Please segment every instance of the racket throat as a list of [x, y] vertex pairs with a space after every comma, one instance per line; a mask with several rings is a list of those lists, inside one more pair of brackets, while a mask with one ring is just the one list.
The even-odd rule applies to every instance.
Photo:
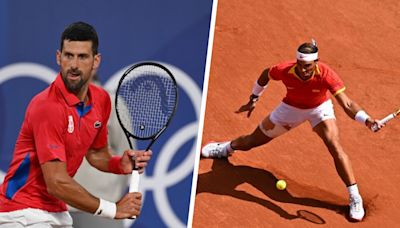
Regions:
[[[146, 151], [148, 151], [154, 143], [155, 141], [155, 139], [152, 139], [152, 140], [148, 146], [147, 145]], [[159, 136], [157, 135], [155, 138], [156, 138]]]
[[146, 151], [148, 151], [154, 143], [156, 140], [163, 132], [166, 127], [165, 127], [159, 131], [152, 139], [149, 145], [147, 146]]

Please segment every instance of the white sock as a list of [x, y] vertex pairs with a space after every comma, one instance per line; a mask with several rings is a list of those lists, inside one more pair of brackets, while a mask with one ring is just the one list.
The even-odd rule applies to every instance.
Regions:
[[351, 185], [347, 187], [350, 197], [359, 196], [360, 196], [360, 195], [357, 184], [352, 184], [354, 185]]

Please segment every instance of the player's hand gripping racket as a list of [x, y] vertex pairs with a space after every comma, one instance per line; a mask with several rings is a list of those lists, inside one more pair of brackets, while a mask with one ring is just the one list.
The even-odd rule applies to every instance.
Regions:
[[[390, 114], [378, 122], [382, 123], [380, 124], [385, 124], [396, 117], [400, 114], [400, 109], [398, 109], [398, 110]], [[378, 128], [377, 124], [374, 124], [371, 128], [372, 131], [376, 132], [378, 129]]]
[[[133, 149], [131, 139], [132, 138], [140, 140], [151, 140], [146, 149], [148, 151], [155, 141], [168, 126], [176, 110], [178, 97], [177, 83], [173, 75], [167, 68], [160, 64], [152, 62], [143, 62], [132, 66], [126, 70], [119, 82], [115, 98], [115, 106], [117, 117], [129, 143], [130, 148]], [[129, 192], [139, 192], [139, 176], [138, 169], [135, 164], [135, 158], [132, 158], [133, 169], [130, 183]]]

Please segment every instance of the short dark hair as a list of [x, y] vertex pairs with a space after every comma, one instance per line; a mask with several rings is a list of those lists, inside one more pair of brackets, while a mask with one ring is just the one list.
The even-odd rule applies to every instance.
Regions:
[[318, 52], [318, 48], [315, 44], [311, 43], [304, 43], [300, 45], [297, 50], [298, 52], [306, 54], [316, 53]]
[[66, 27], [61, 36], [60, 52], [63, 48], [63, 44], [64, 40], [75, 41], [92, 41], [92, 51], [95, 56], [98, 52], [98, 48], [99, 44], [98, 37], [97, 33], [93, 26], [90, 25], [84, 22], [78, 21], [80, 22], [77, 22], [73, 23]]

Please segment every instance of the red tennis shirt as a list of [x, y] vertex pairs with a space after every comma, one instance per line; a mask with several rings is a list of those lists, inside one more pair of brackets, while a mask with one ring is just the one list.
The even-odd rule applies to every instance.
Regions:
[[27, 208], [37, 208], [51, 212], [59, 212], [67, 210], [66, 204], [48, 193], [40, 165], [56, 159], [66, 163], [68, 174], [72, 177], [76, 172], [89, 148], [99, 149], [107, 145], [107, 122], [110, 114], [111, 104], [108, 93], [104, 90], [93, 85], [89, 85], [88, 93], [89, 101], [86, 105], [66, 89], [60, 73], [52, 84], [33, 98], [27, 108], [24, 120], [15, 146], [13, 158], [3, 183], [0, 188], [0, 212], [12, 211]]
[[296, 61], [288, 61], [271, 67], [269, 71], [269, 78], [273, 80], [281, 80], [286, 87], [287, 93], [283, 100], [284, 103], [302, 109], [307, 109], [314, 108], [318, 106], [329, 99], [330, 95], [329, 92], [335, 96], [345, 90], [343, 82], [335, 72], [325, 64], [319, 61], [313, 76], [309, 79], [305, 81], [303, 80], [295, 73]]

